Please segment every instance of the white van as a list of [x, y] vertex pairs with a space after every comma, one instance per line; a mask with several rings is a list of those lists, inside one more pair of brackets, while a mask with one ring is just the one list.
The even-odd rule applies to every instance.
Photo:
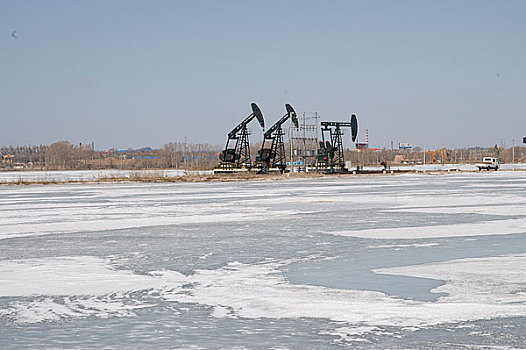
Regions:
[[500, 166], [500, 163], [498, 158], [494, 157], [484, 157], [482, 163], [480, 163], [476, 164], [477, 167], [479, 171], [484, 170], [498, 170]]

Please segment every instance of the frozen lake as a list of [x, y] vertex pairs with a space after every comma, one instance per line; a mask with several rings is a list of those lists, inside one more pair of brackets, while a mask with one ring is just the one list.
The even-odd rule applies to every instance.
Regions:
[[526, 348], [526, 171], [501, 171], [476, 173], [418, 174], [224, 183], [187, 183], [67, 184], [0, 187], [0, 340], [2, 348], [89, 349], [226, 349], [509, 349]]

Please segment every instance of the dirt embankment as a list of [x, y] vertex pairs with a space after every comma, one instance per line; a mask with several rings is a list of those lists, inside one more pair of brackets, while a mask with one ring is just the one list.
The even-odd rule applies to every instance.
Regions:
[[208, 182], [225, 182], [248, 181], [276, 180], [280, 180], [300, 178], [316, 178], [325, 177], [330, 175], [318, 173], [297, 173], [275, 174], [269, 174], [261, 175], [253, 173], [219, 174], [209, 174], [205, 175], [191, 174], [180, 176], [166, 176], [158, 174], [149, 174], [133, 173], [128, 176], [104, 176], [88, 179], [26, 179], [22, 178], [13, 180], [4, 181], [0, 180], [0, 185], [36, 185], [59, 184], [92, 183], [124, 183], [128, 182], [149, 183], [177, 183]]

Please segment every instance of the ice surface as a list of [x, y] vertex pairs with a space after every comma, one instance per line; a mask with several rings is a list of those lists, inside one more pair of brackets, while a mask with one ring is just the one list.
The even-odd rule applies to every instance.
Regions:
[[[22, 323], [95, 315], [99, 317], [118, 316], [129, 316], [132, 309], [147, 306], [135, 303], [126, 306], [121, 300], [107, 297], [119, 292], [124, 293], [141, 290], [151, 290], [150, 294], [158, 294], [160, 298], [174, 302], [195, 303], [214, 306], [214, 317], [277, 318], [325, 318], [334, 321], [365, 325], [369, 327], [382, 326], [417, 327], [470, 320], [500, 317], [526, 316], [526, 294], [523, 289], [526, 282], [526, 255], [521, 255], [491, 258], [457, 260], [442, 263], [376, 270], [376, 272], [445, 280], [445, 284], [435, 291], [449, 293], [437, 302], [419, 302], [390, 297], [382, 293], [369, 291], [342, 290], [317, 286], [291, 284], [281, 275], [281, 268], [295, 261], [273, 261], [252, 265], [233, 262], [222, 268], [214, 270], [199, 270], [193, 275], [185, 276], [173, 271], [155, 271], [148, 275], [138, 275], [127, 271], [115, 270], [104, 260], [93, 257], [76, 257], [9, 261], [0, 263], [0, 296], [44, 296], [35, 300], [14, 303], [1, 312]], [[60, 304], [48, 296], [68, 296]], [[183, 289], [183, 285], [192, 285], [192, 289]]]
[[246, 348], [308, 348], [313, 340], [318, 348], [336, 348], [347, 345], [365, 348], [431, 348], [428, 337], [458, 344], [451, 348], [460, 349], [479, 344], [513, 346], [524, 344], [525, 302], [526, 172], [452, 173], [440, 175], [352, 176], [329, 178], [227, 183], [113, 184], [77, 184], [42, 186], [0, 186], [0, 297], [0, 337], [14, 348], [42, 348], [82, 347], [89, 338], [91, 348], [126, 348], [142, 339], [167, 342], [163, 343], [141, 343], [142, 348], [229, 348], [233, 339]]
[[199, 223], [205, 223], [259, 221], [275, 217], [289, 216], [298, 213], [292, 210], [276, 212], [262, 208], [257, 210], [226, 214], [208, 214], [196, 212], [182, 216], [159, 213], [149, 216], [144, 212], [134, 216], [120, 212], [113, 215], [105, 212], [102, 216], [84, 209], [82, 213], [72, 213], [68, 220], [55, 220], [52, 222], [41, 222], [29, 224], [17, 223], [16, 220], [4, 224], [0, 239], [28, 236], [34, 236], [50, 234], [60, 234], [78, 232], [113, 230], [135, 227], [145, 227]]
[[[156, 188], [140, 186], [89, 186], [81, 185], [65, 186], [61, 185], [56, 188], [44, 187], [25, 188], [21, 191], [8, 188], [2, 188], [4, 196], [0, 198], [0, 206], [3, 210], [0, 219], [0, 239], [51, 234], [122, 229], [126, 228], [205, 223], [260, 221], [278, 217], [285, 217], [299, 213], [294, 209], [276, 210], [260, 205], [246, 207], [242, 210], [220, 201], [225, 199], [242, 198], [248, 194], [232, 192], [228, 194], [211, 191], [196, 195], [191, 184], [167, 195], [166, 191]], [[55, 195], [66, 188], [73, 192], [69, 195]], [[53, 197], [49, 198], [49, 193], [53, 193]], [[216, 203], [209, 202], [216, 199]]]
[[[417, 327], [462, 321], [500, 317], [526, 316], [526, 295], [521, 290], [526, 282], [526, 276], [524, 268], [510, 274], [498, 284], [498, 272], [509, 271], [514, 266], [521, 265], [526, 266], [526, 255], [506, 257], [447, 262], [439, 264], [430, 264], [416, 271], [422, 271], [417, 277], [444, 279], [446, 283], [440, 288], [440, 292], [447, 292], [449, 296], [436, 302], [419, 302], [390, 297], [382, 293], [366, 291], [343, 290], [307, 285], [293, 285], [280, 275], [279, 266], [284, 263], [266, 263], [258, 265], [248, 265], [232, 263], [223, 269], [199, 271], [188, 279], [197, 287], [188, 294], [172, 293], [161, 294], [169, 300], [183, 302], [195, 302], [233, 310], [236, 316], [251, 318], [286, 318], [317, 317], [326, 318], [335, 321], [372, 326], [380, 326]], [[486, 277], [484, 267], [491, 265], [494, 273], [491, 278]], [[413, 271], [408, 267], [409, 275], [414, 275]], [[439, 272], [445, 270], [449, 271], [448, 275]], [[463, 269], [470, 265], [468, 272]], [[405, 271], [393, 269], [388, 271]]]

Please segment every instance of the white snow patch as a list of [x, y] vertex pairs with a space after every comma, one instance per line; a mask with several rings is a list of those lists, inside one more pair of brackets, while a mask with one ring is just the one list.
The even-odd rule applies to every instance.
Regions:
[[442, 280], [447, 283], [431, 290], [435, 293], [444, 293], [448, 294], [439, 299], [439, 303], [474, 303], [508, 305], [512, 303], [526, 304], [526, 254], [520, 255], [503, 256], [487, 258], [472, 258], [420, 265], [377, 269], [373, 272], [384, 274], [409, 276]]
[[25, 297], [30, 300], [18, 300], [13, 302], [5, 309], [0, 309], [0, 316], [10, 319], [17, 323], [33, 323], [47, 321], [57, 321], [73, 317], [82, 317], [95, 316], [101, 318], [135, 316], [134, 309], [150, 307], [150, 305], [130, 299], [126, 292], [138, 290], [145, 290], [164, 287], [167, 283], [180, 285], [179, 281], [183, 276], [176, 272], [165, 273], [161, 279], [146, 275], [133, 274], [129, 271], [115, 270], [109, 267], [107, 261], [100, 258], [88, 256], [73, 257], [15, 260], [0, 262], [0, 297]]
[[340, 327], [330, 331], [321, 332], [321, 334], [333, 335], [334, 336], [339, 337], [340, 341], [347, 342], [371, 342], [362, 336], [363, 335], [378, 330], [379, 328], [372, 326], [347, 326], [345, 327]]
[[526, 204], [519, 205], [497, 205], [489, 206], [491, 205], [483, 206], [479, 205], [475, 206], [441, 206], [418, 208], [407, 208], [391, 209], [388, 211], [397, 212], [428, 213], [449, 214], [475, 214], [492, 215], [513, 216], [526, 215]]
[[[118, 292], [162, 287], [164, 282], [159, 279], [155, 279], [150, 276], [134, 274], [130, 271], [116, 270], [110, 268], [106, 260], [91, 256], [77, 256], [75, 257], [65, 257], [0, 261], [0, 296], [32, 296], [45, 295], [49, 296], [80, 295], [101, 295]], [[173, 272], [169, 278], [182, 278], [185, 276]]]
[[6, 310], [0, 310], [0, 315], [21, 324], [28, 323], [36, 323], [46, 321], [57, 321], [75, 317], [82, 317], [95, 316], [100, 318], [119, 317], [128, 317], [135, 316], [134, 309], [150, 307], [150, 305], [134, 302], [128, 303], [118, 300], [112, 300], [108, 297], [103, 298], [89, 297], [75, 298], [77, 297], [57, 298], [61, 303], [57, 302], [54, 298], [45, 297], [30, 301], [19, 301], [13, 302]]
[[396, 250], [404, 248], [423, 248], [432, 247], [440, 245], [439, 243], [416, 243], [412, 244], [398, 244], [380, 245], [376, 245], [368, 246], [368, 248], [375, 249], [394, 249]]
[[[525, 201], [524, 197], [519, 195], [501, 194], [497, 196], [492, 196], [484, 195], [483, 191], [477, 191], [473, 189], [459, 193], [452, 193], [441, 191], [431, 190], [418, 193], [411, 193], [405, 192], [394, 197], [393, 200], [396, 200], [396, 205], [386, 210], [390, 211], [417, 212], [427, 212], [427, 210], [432, 213], [470, 213], [477, 210], [485, 211], [483, 210], [502, 212], [504, 216], [509, 211], [513, 211], [525, 207]], [[500, 184], [493, 184], [494, 189], [500, 187]], [[499, 207], [505, 208], [504, 210], [498, 211]], [[524, 210], [518, 213], [519, 215], [524, 214]]]
[[444, 225], [404, 227], [373, 229], [337, 231], [325, 232], [333, 235], [364, 238], [383, 239], [410, 239], [445, 238], [468, 236], [495, 235], [500, 235], [526, 233], [526, 219], [510, 219], [506, 220], [500, 220]]

